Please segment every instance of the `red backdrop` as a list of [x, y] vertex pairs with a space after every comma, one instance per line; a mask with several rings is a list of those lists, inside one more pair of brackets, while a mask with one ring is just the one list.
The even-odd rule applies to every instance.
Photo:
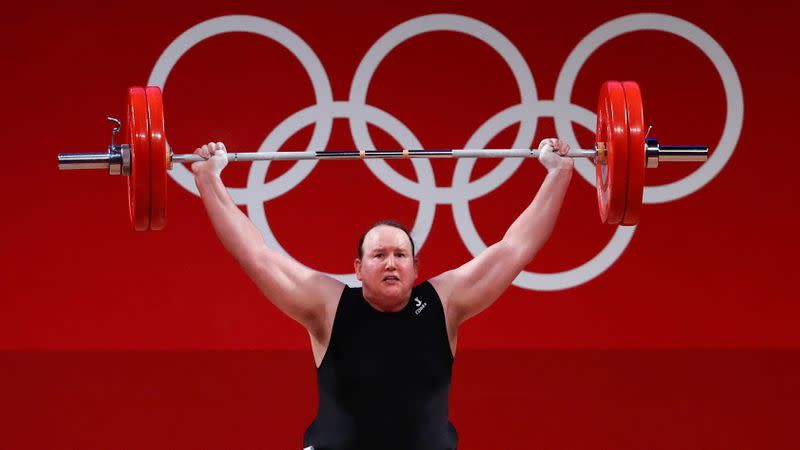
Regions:
[[[535, 394], [588, 388], [613, 392], [640, 380], [630, 370], [645, 360], [645, 395], [618, 404], [591, 396], [575, 397], [576, 408], [603, 410], [626, 421], [648, 414], [656, 422], [697, 424], [686, 433], [668, 433], [672, 448], [714, 448], [722, 429], [739, 429], [736, 441], [755, 448], [776, 448], [787, 430], [785, 412], [800, 395], [782, 376], [798, 372], [799, 305], [790, 287], [798, 246], [797, 178], [792, 175], [790, 118], [798, 97], [789, 80], [797, 73], [792, 26], [797, 13], [764, 3], [757, 8], [678, 2], [549, 3], [413, 2], [391, 5], [372, 2], [271, 4], [247, 1], [230, 3], [84, 2], [67, 6], [30, 2], [12, 6], [0, 17], [5, 95], [2, 116], [7, 158], [0, 182], [4, 196], [0, 277], [0, 344], [8, 421], [4, 448], [109, 447], [227, 447], [299, 446], [299, 434], [313, 414], [313, 378], [306, 333], [263, 298], [220, 245], [187, 178], [176, 171], [170, 180], [167, 230], [137, 234], [128, 227], [125, 179], [98, 172], [57, 172], [56, 153], [68, 151], [104, 151], [110, 139], [106, 115], [123, 116], [125, 88], [150, 82], [163, 85], [169, 142], [179, 154], [211, 140], [222, 140], [233, 150], [303, 149], [318, 143], [332, 150], [364, 145], [366, 136], [378, 147], [398, 148], [416, 142], [426, 148], [462, 147], [480, 141], [487, 146], [535, 145], [544, 137], [574, 133], [580, 146], [591, 146], [597, 91], [605, 79], [636, 79], [642, 87], [646, 120], [662, 143], [706, 143], [713, 149], [707, 164], [665, 165], [647, 173], [647, 193], [640, 226], [622, 231], [599, 223], [593, 186], [576, 173], [555, 232], [527, 272], [550, 275], [519, 279], [492, 308], [462, 327], [456, 372], [454, 415], [465, 448], [509, 447], [519, 440], [494, 440], [494, 429], [510, 437], [552, 416], [527, 410], [557, 411], [558, 400]], [[529, 160], [512, 173], [483, 160], [465, 178], [453, 160], [415, 166], [403, 161], [373, 171], [361, 162], [319, 163], [302, 178], [290, 162], [258, 167], [244, 163], [229, 166], [223, 177], [244, 209], [273, 241], [306, 265], [339, 275], [351, 272], [357, 238], [368, 224], [388, 216], [409, 223], [420, 246], [422, 279], [468, 261], [472, 244], [497, 240], [535, 193], [545, 171]], [[249, 409], [234, 401], [224, 407], [271, 425], [236, 442], [203, 424], [226, 423], [218, 410], [186, 407], [182, 370], [216, 371], [231, 358], [269, 379], [269, 391], [258, 380], [219, 374], [269, 397], [278, 391], [275, 369], [290, 349], [289, 382], [306, 403]], [[564, 412], [562, 428], [543, 427], [536, 441], [548, 448], [635, 448], [656, 430], [623, 431], [598, 439], [615, 422]], [[164, 363], [156, 351], [221, 350], [167, 370], [167, 379], [154, 387], [164, 399], [116, 411], [128, 426], [108, 424], [104, 408], [132, 402], [142, 388], [135, 375], [111, 382], [97, 373], [128, 363], [121, 375], [147, 372]], [[177, 428], [149, 423], [150, 408], [165, 408], [207, 432], [200, 441], [164, 439]], [[535, 388], [522, 381], [486, 397], [486, 383], [505, 383], [501, 370], [540, 371], [550, 367], [538, 357], [564, 368]], [[653, 406], [679, 392], [693, 392], [705, 399], [669, 409]], [[488, 430], [477, 423], [488, 406], [506, 410]], [[108, 437], [91, 440], [82, 421], [108, 426]], [[203, 392], [216, 382], [210, 374], [188, 383]], [[725, 412], [730, 395], [743, 400], [741, 414]], [[298, 408], [286, 428], [273, 422], [289, 408]], [[721, 378], [733, 380], [716, 395], [703, 396]], [[691, 376], [700, 360], [707, 376], [693, 385]], [[264, 358], [239, 359], [237, 350], [257, 350]], [[495, 366], [479, 363], [501, 354], [513, 359]], [[108, 399], [94, 410], [83, 401], [96, 395]], [[68, 424], [60, 429], [58, 419], [41, 411], [63, 411]], [[145, 432], [142, 442], [130, 440], [137, 423]], [[365, 133], [351, 117], [372, 121]], [[585, 440], [563, 440], [561, 432], [586, 436]], [[479, 184], [506, 173], [482, 193]], [[59, 430], [33, 438], [32, 428]], [[503, 112], [518, 114], [500, 124]], [[292, 180], [282, 193], [278, 183]]]

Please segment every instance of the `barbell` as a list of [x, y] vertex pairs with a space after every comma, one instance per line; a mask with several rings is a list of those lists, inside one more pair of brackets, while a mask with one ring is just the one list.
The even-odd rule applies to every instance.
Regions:
[[[607, 81], [601, 87], [598, 101], [595, 144], [593, 149], [571, 149], [567, 157], [590, 158], [596, 167], [597, 199], [601, 222], [613, 225], [634, 225], [639, 222], [645, 179], [645, 168], [656, 168], [661, 161], [707, 161], [708, 146], [662, 146], [646, 133], [640, 88], [635, 81]], [[195, 154], [174, 154], [166, 138], [162, 92], [159, 87], [129, 87], [127, 98], [127, 120], [125, 127], [128, 143], [116, 143], [116, 136], [123, 124], [116, 119], [108, 118], [116, 123], [112, 136], [112, 143], [104, 153], [62, 153], [58, 155], [59, 170], [80, 169], [107, 169], [111, 175], [127, 176], [129, 214], [133, 229], [139, 231], [164, 229], [166, 222], [167, 192], [167, 173], [174, 163], [188, 163], [204, 160], [202, 156]], [[522, 149], [375, 150], [337, 151], [299, 151], [228, 153], [228, 161], [297, 160], [435, 158], [539, 158], [540, 150]]]

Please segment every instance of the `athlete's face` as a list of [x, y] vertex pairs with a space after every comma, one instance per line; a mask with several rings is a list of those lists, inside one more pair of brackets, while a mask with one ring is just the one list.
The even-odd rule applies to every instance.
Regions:
[[370, 230], [365, 236], [362, 248], [362, 257], [355, 260], [355, 270], [357, 278], [362, 282], [364, 296], [371, 302], [390, 310], [394, 307], [403, 305], [410, 297], [412, 288], [417, 277], [417, 262], [412, 253], [411, 242], [404, 231], [393, 226], [381, 225]]

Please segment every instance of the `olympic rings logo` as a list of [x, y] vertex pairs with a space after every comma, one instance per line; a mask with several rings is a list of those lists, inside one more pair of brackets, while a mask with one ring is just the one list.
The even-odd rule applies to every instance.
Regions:
[[[317, 103], [292, 114], [271, 131], [259, 148], [259, 152], [276, 152], [290, 136], [307, 126], [315, 125], [308, 149], [326, 148], [334, 118], [347, 118], [357, 149], [375, 150], [367, 127], [368, 123], [383, 129], [405, 148], [424, 148], [411, 130], [391, 114], [366, 103], [367, 90], [375, 70], [388, 53], [410, 38], [433, 31], [449, 31], [463, 33], [484, 42], [499, 54], [511, 70], [518, 86], [521, 101], [496, 114], [479, 127], [466, 143], [464, 148], [484, 148], [492, 138], [511, 125], [520, 123], [513, 147], [529, 147], [534, 137], [539, 117], [554, 117], [558, 136], [568, 142], [577, 142], [572, 122], [594, 131], [596, 117], [594, 113], [569, 101], [578, 72], [591, 54], [611, 39], [634, 31], [655, 30], [680, 36], [695, 45], [711, 60], [722, 80], [728, 107], [723, 133], [718, 146], [707, 162], [685, 178], [669, 184], [644, 188], [644, 203], [661, 203], [680, 199], [700, 189], [720, 172], [734, 151], [742, 129], [744, 107], [741, 83], [730, 58], [713, 38], [694, 24], [674, 16], [659, 14], [636, 14], [620, 17], [601, 25], [581, 40], [568, 57], [558, 77], [553, 101], [539, 99], [531, 70], [515, 45], [497, 30], [478, 20], [460, 15], [437, 14], [418, 17], [396, 26], [376, 41], [363, 58], [352, 81], [349, 101], [334, 101], [326, 72], [313, 50], [296, 34], [280, 24], [260, 17], [236, 15], [218, 17], [201, 23], [184, 32], [165, 49], [152, 70], [148, 83], [164, 88], [168, 75], [181, 56], [199, 42], [220, 34], [234, 32], [254, 33], [276, 41], [293, 53], [309, 74]], [[418, 248], [422, 248], [431, 229], [437, 204], [451, 204], [458, 233], [473, 256], [487, 248], [476, 229], [468, 206], [469, 201], [489, 193], [508, 180], [522, 163], [521, 159], [505, 159], [486, 175], [470, 182], [470, 177], [475, 161], [470, 159], [458, 159], [451, 187], [436, 187], [431, 162], [423, 159], [411, 159], [418, 183], [402, 176], [381, 160], [364, 160], [367, 167], [379, 180], [398, 193], [419, 202], [418, 214], [412, 228]], [[269, 162], [261, 161], [252, 163], [246, 188], [228, 188], [233, 200], [240, 205], [246, 205], [252, 221], [261, 230], [268, 245], [288, 255], [272, 233], [263, 206], [264, 202], [282, 195], [302, 182], [319, 161], [299, 161], [284, 174], [264, 184]], [[599, 275], [616, 261], [630, 242], [636, 227], [618, 227], [608, 244], [592, 259], [573, 269], [547, 274], [524, 271], [512, 282], [516, 287], [544, 291], [560, 290], [580, 285]], [[198, 196], [191, 171], [178, 164], [169, 175], [184, 188]], [[574, 164], [578, 173], [590, 183], [594, 183], [594, 168], [590, 162], [581, 159]], [[345, 283], [358, 284], [354, 274], [330, 274]]]

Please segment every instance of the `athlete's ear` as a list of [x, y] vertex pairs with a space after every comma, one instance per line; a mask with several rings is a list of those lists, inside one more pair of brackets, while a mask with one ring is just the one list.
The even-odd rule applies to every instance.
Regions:
[[361, 273], [360, 272], [361, 266], [361, 262], [360, 258], [356, 258], [354, 261], [354, 268], [355, 274], [358, 280], [362, 281]]

